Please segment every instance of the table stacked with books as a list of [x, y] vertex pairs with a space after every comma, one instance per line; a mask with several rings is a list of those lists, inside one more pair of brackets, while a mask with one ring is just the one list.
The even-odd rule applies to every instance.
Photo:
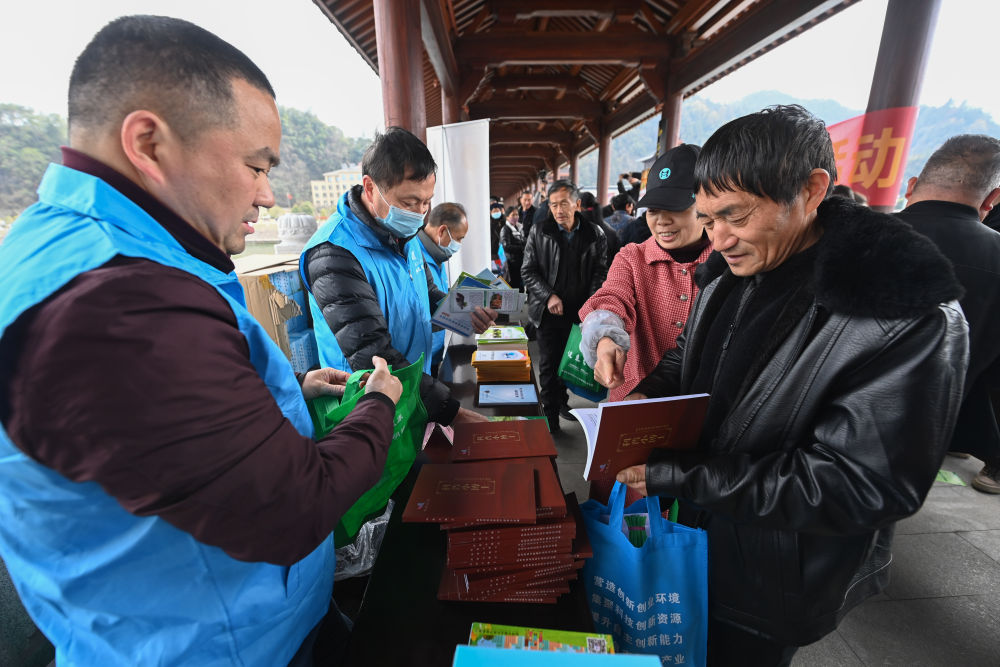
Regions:
[[456, 424], [449, 462], [422, 466], [402, 516], [404, 522], [438, 524], [447, 534], [445, 562], [437, 595], [438, 600], [519, 603], [555, 603], [560, 596], [568, 592], [586, 558], [592, 556], [575, 495], [564, 496], [554, 464], [555, 446], [543, 420]]
[[[533, 373], [508, 380], [477, 381], [480, 368], [471, 366], [473, 354], [497, 349], [466, 344], [448, 346], [439, 376], [452, 387], [452, 396], [462, 404], [498, 421], [473, 425], [471, 430], [458, 423], [450, 440], [447, 429], [434, 428], [411, 471], [393, 497], [397, 500], [354, 627], [347, 665], [388, 665], [451, 666], [457, 646], [469, 643], [471, 624], [478, 622], [556, 630], [593, 633], [593, 623], [582, 583], [576, 577], [589, 548], [576, 508], [576, 497], [563, 495], [554, 463], [555, 449], [535, 393]], [[468, 508], [468, 496], [487, 493], [478, 486], [486, 479], [496, 479], [498, 470], [500, 481], [492, 488], [500, 495], [498, 509]], [[504, 451], [500, 444], [486, 445], [488, 438], [511, 433], [530, 434], [528, 449]], [[416, 503], [428, 502], [427, 485], [452, 497], [449, 510], [417, 510]], [[508, 351], [527, 350], [526, 336], [521, 345]], [[406, 520], [417, 516], [424, 513], [419, 523]]]

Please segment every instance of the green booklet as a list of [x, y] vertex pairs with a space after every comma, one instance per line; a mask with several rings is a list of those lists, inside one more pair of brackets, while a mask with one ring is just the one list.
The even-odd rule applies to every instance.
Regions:
[[612, 635], [604, 634], [544, 629], [474, 622], [471, 627], [468, 645], [508, 649], [584, 653], [615, 654]]

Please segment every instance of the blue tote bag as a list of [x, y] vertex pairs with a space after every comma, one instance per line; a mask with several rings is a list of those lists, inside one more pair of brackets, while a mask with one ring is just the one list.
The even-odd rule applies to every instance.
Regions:
[[[662, 519], [658, 497], [645, 497], [625, 509], [626, 486], [615, 482], [607, 507], [593, 499], [580, 506], [594, 555], [583, 567], [584, 582], [596, 632], [612, 634], [617, 651], [656, 654], [664, 665], [684, 664], [698, 667], [706, 664], [708, 593], [707, 587], [708, 545], [706, 532]], [[625, 532], [645, 532], [645, 539], [630, 539]]]

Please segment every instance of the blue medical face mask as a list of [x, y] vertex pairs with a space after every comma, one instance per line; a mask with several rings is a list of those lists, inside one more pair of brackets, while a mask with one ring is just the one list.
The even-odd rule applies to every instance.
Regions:
[[378, 186], [375, 186], [379, 193], [380, 198], [389, 206], [389, 212], [385, 218], [377, 218], [392, 234], [399, 238], [409, 238], [416, 234], [424, 225], [424, 214], [417, 213], [391, 205], [387, 201], [382, 194]]
[[499, 211], [495, 211], [491, 212], [491, 218], [495, 219], [499, 219], [501, 217], [502, 213]]
[[455, 240], [452, 236], [449, 228], [446, 227], [449, 237], [451, 240], [447, 246], [439, 246], [447, 258], [451, 257], [461, 248], [461, 243]]

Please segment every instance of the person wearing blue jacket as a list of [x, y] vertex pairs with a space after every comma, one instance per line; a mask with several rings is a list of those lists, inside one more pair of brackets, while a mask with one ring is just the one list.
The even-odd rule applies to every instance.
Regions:
[[[447, 386], [430, 375], [433, 346], [431, 313], [446, 294], [437, 288], [426, 269], [422, 245], [416, 234], [422, 229], [434, 194], [436, 164], [424, 142], [401, 127], [390, 127], [377, 135], [362, 157], [362, 183], [353, 187], [339, 199], [336, 210], [305, 246], [299, 262], [308, 294], [321, 364], [348, 371], [364, 368], [372, 355], [383, 356], [394, 369], [422, 361], [424, 372], [419, 391], [429, 421], [447, 425], [455, 421], [486, 421], [483, 415], [461, 407]], [[497, 311], [479, 307], [471, 314], [475, 330], [480, 333], [492, 324]]]
[[347, 374], [327, 367], [297, 378], [285, 356], [249, 313], [229, 256], [243, 251], [261, 207], [275, 203], [267, 173], [279, 160], [281, 125], [271, 86], [262, 72], [240, 51], [194, 24], [167, 17], [133, 16], [118, 18], [98, 32], [76, 61], [69, 87], [69, 147], [63, 148], [63, 165], [50, 165], [39, 188], [39, 200], [21, 215], [0, 249], [0, 496], [0, 554], [27, 612], [54, 646], [59, 665], [272, 665], [334, 663], [345, 646], [349, 625], [331, 601], [335, 560], [332, 532], [341, 515], [380, 478], [391, 439], [394, 410], [402, 388], [378, 357], [357, 407], [329, 436], [315, 441], [305, 399], [336, 392]]
[[[447, 293], [449, 289], [448, 271], [446, 265], [452, 256], [460, 250], [462, 241], [468, 232], [468, 219], [464, 208], [460, 203], [445, 202], [434, 207], [428, 215], [426, 224], [417, 234], [423, 253], [426, 267], [433, 280], [435, 287], [443, 293]], [[431, 375], [436, 376], [437, 369], [443, 358], [446, 329], [435, 325], [432, 329], [433, 335]]]

